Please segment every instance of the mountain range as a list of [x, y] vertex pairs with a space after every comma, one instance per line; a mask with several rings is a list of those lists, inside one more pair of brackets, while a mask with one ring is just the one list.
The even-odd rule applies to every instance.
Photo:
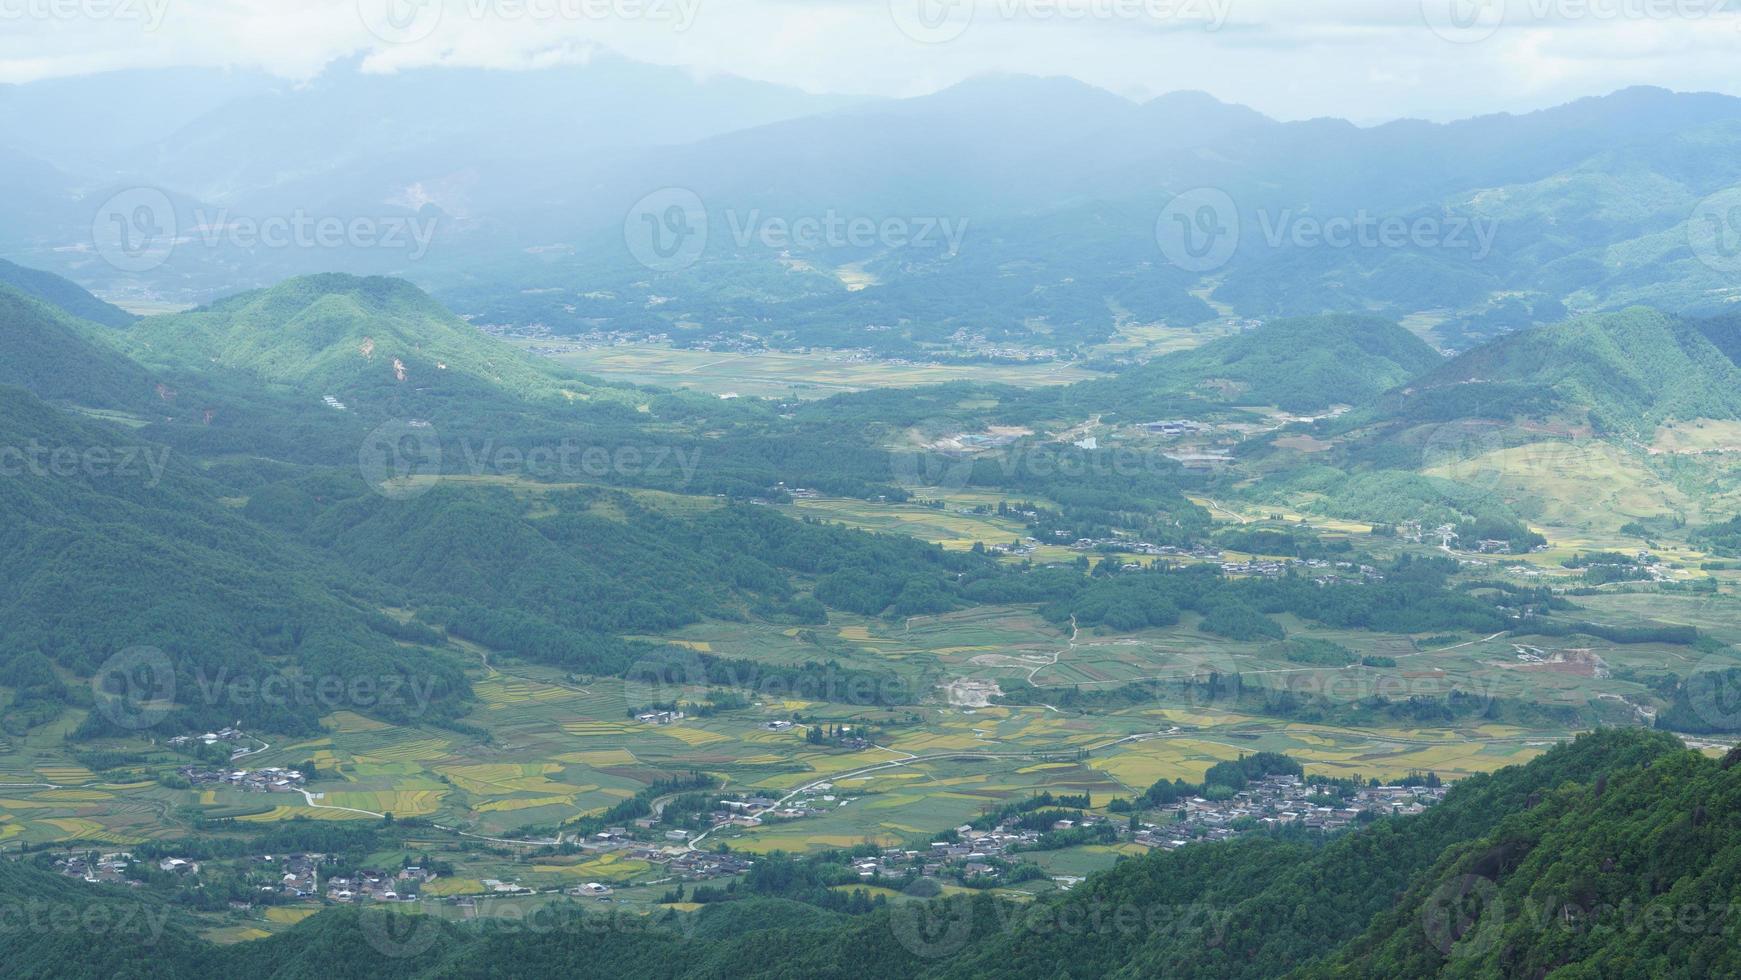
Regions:
[[[525, 71], [423, 70], [381, 75], [342, 61], [305, 85], [242, 74], [218, 98], [215, 74], [145, 71], [0, 89], [1, 133], [0, 167], [12, 187], [0, 253], [65, 274], [114, 299], [203, 302], [232, 289], [325, 270], [406, 276], [469, 318], [563, 334], [600, 329], [669, 334], [684, 342], [749, 332], [776, 346], [821, 345], [921, 354], [961, 336], [1070, 351], [1105, 339], [1124, 324], [1196, 325], [1226, 311], [1255, 319], [1341, 310], [1424, 318], [1439, 346], [1460, 349], [1517, 327], [1643, 303], [1671, 312], [1716, 312], [1734, 298], [1725, 192], [1740, 180], [1741, 99], [1640, 87], [1537, 112], [1437, 124], [1406, 120], [1365, 128], [1331, 118], [1285, 123], [1199, 93], [1172, 93], [1140, 104], [1069, 79], [990, 75], [915, 99], [841, 99], [723, 77], [700, 78], [595, 51], [573, 63]], [[126, 188], [150, 188], [148, 228], [176, 236], [160, 265], [109, 264], [91, 226], [103, 203]], [[679, 189], [702, 247], [678, 267], [639, 264], [633, 240], [667, 188]], [[1166, 254], [1180, 207], [1196, 222], [1207, 201], [1225, 244], [1210, 268]], [[247, 231], [293, 218], [367, 221], [372, 234], [264, 245]], [[89, 133], [136, 104], [122, 152], [91, 154]], [[375, 235], [411, 223], [428, 232], [417, 248], [383, 247]], [[817, 234], [789, 235], [806, 218]]]

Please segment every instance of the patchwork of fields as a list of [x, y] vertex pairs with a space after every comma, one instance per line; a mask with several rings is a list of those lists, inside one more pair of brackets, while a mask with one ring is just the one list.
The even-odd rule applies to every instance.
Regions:
[[[809, 817], [711, 830], [705, 845], [756, 853], [913, 842], [1038, 792], [1091, 794], [1096, 806], [1139, 795], [1157, 779], [1199, 780], [1210, 765], [1257, 751], [1283, 752], [1302, 761], [1309, 774], [1388, 780], [1428, 769], [1450, 780], [1528, 760], [1576, 730], [1570, 725], [1518, 725], [1489, 717], [1453, 724], [1348, 724], [1319, 719], [1370, 699], [1441, 698], [1453, 690], [1490, 700], [1560, 708], [1613, 725], [1647, 722], [1641, 670], [1690, 671], [1697, 657], [1691, 648], [1657, 643], [1591, 645], [1590, 637], [1392, 635], [1329, 629], [1284, 614], [1275, 617], [1290, 635], [1333, 641], [1377, 666], [1321, 667], [1290, 662], [1282, 642], [1237, 642], [1201, 632], [1195, 612], [1168, 628], [1072, 634], [1028, 606], [985, 606], [893, 620], [836, 613], [818, 627], [716, 619], [648, 639], [715, 656], [788, 666], [822, 662], [895, 673], [927, 696], [922, 705], [885, 708], [801, 700], [764, 692], [747, 707], [657, 726], [632, 719], [650, 693], [618, 678], [579, 678], [462, 641], [453, 645], [468, 667], [476, 697], [462, 729], [384, 723], [349, 711], [328, 715], [320, 736], [279, 741], [237, 766], [312, 766], [319, 774], [303, 793], [253, 793], [231, 788], [178, 788], [164, 776], [186, 762], [144, 737], [111, 749], [136, 758], [104, 770], [64, 737], [81, 722], [80, 711], [0, 745], [0, 846], [73, 842], [119, 846], [172, 835], [189, 819], [248, 832], [299, 819], [376, 824], [384, 816], [425, 821], [430, 851], [454, 860], [458, 873], [430, 883], [431, 897], [483, 894], [492, 877], [543, 890], [606, 880], [649, 903], [660, 868], [618, 853], [542, 854], [528, 863], [514, 842], [546, 840], [575, 819], [600, 814], [676, 773], [706, 772], [730, 794], [761, 795], [809, 807]], [[1020, 538], [1020, 522], [964, 510], [997, 502], [997, 494], [952, 490], [944, 507], [806, 498], [784, 507], [796, 515], [911, 536], [955, 548]], [[1619, 627], [1663, 623], [1695, 626], [1723, 642], [1741, 642], [1729, 572], [1718, 594], [1615, 588], [1578, 598], [1592, 620]], [[1238, 674], [1249, 692], [1286, 692], [1310, 709], [1286, 718], [1211, 694], [1138, 702], [1092, 699], [1143, 682], [1179, 682], [1214, 675]], [[1402, 546], [1371, 535], [1371, 525], [1298, 510], [1203, 499], [1221, 521], [1299, 528], [1384, 556]], [[1551, 530], [1551, 549], [1492, 562], [1483, 575], [1571, 581], [1559, 563], [1576, 551], [1627, 546], [1615, 532]], [[983, 695], [1015, 682], [1081, 695], [1089, 705], [988, 705]], [[1121, 849], [1094, 845], [1038, 856], [1054, 875], [1078, 875], [1115, 861]], [[869, 747], [845, 749], [808, 742], [804, 723], [849, 724], [873, 734]], [[1669, 561], [1694, 569], [1701, 555], [1671, 543], [1657, 549]], [[711, 502], [646, 493], [653, 506], [710, 507]], [[260, 928], [285, 927], [305, 910], [276, 909]], [[490, 477], [535, 501], [548, 487]], [[1077, 551], [1042, 546], [1037, 561], [1074, 561]], [[1597, 479], [1587, 457], [1563, 478]]]

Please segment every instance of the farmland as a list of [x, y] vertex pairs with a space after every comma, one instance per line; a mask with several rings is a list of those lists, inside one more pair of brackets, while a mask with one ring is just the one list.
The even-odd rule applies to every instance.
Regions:
[[817, 399], [854, 391], [965, 380], [1026, 386], [1066, 384], [1092, 376], [1090, 372], [1058, 361], [1027, 364], [954, 364], [886, 361], [867, 358], [856, 359], [829, 352], [803, 354], [769, 351], [753, 354], [679, 349], [647, 345], [621, 345], [604, 347], [571, 347], [549, 356], [558, 362], [580, 372], [609, 380], [694, 390], [715, 395], [733, 394], [748, 397]]
[[[1323, 775], [1391, 778], [1422, 768], [1453, 777], [1527, 759], [1558, 734], [1494, 726], [1353, 731], [1244, 714], [1218, 704], [1144, 705], [1093, 713], [1036, 706], [974, 707], [936, 703], [913, 709], [875, 709], [766, 697], [745, 710], [657, 726], [628, 719], [634, 689], [622, 681], [601, 680], [579, 689], [550, 672], [497, 655], [494, 674], [477, 668], [477, 703], [466, 721], [490, 732], [487, 742], [435, 727], [388, 727], [349, 712], [329, 716], [319, 738], [289, 741], [249, 759], [248, 766], [313, 764], [322, 776], [310, 784], [311, 802], [292, 794], [173, 790], [149, 779], [117, 782], [74, 764], [49, 737], [10, 744], [3, 763], [11, 780], [55, 785], [11, 786], [0, 800], [0, 825], [7, 840], [126, 843], [161, 833], [154, 818], [186, 807], [248, 826], [299, 817], [369, 822], [372, 813], [422, 818], [484, 838], [544, 833], [566, 820], [607, 809], [671, 772], [704, 771], [729, 790], [782, 796], [817, 782], [833, 782], [834, 805], [818, 816], [757, 828], [734, 828], [717, 838], [745, 851], [794, 850], [920, 837], [972, 817], [986, 808], [1043, 790], [1092, 793], [1098, 799], [1135, 795], [1158, 778], [1199, 778], [1207, 765], [1255, 750], [1287, 751]], [[1186, 627], [1130, 635], [1069, 637], [1021, 608], [996, 607], [896, 623], [846, 619], [830, 626], [829, 647], [929, 679], [1027, 677], [1046, 685], [1090, 688], [1149, 677], [1189, 676], [1218, 665], [1294, 677], [1296, 690], [1318, 684], [1328, 696], [1343, 697], [1325, 671], [1299, 670], [1268, 650], [1205, 638]], [[1476, 642], [1452, 651], [1405, 652], [1407, 639], [1366, 640], [1361, 648], [1399, 653], [1407, 669], [1363, 676], [1360, 684], [1383, 690], [1473, 681], [1484, 663], [1512, 654], [1505, 641]], [[750, 653], [775, 661], [805, 657], [808, 646], [789, 632], [748, 624], [708, 624], [670, 638], [729, 656]], [[876, 745], [856, 752], [806, 744], [801, 727], [769, 732], [766, 723], [797, 715], [874, 725]], [[1584, 697], [1589, 679], [1555, 674], [1530, 681], [1542, 697]], [[586, 863], [581, 870], [535, 870], [522, 878], [555, 882], [577, 873], [621, 878], [639, 869]]]
[[[582, 676], [453, 637], [444, 652], [465, 667], [474, 697], [455, 725], [420, 718], [397, 726], [349, 709], [324, 714], [318, 735], [279, 738], [235, 765], [299, 767], [314, 773], [304, 792], [258, 793], [227, 785], [185, 788], [172, 776], [188, 760], [166, 748], [162, 731], [100, 745], [121, 761], [76, 752], [65, 738], [84, 718], [80, 710], [0, 746], [0, 846], [120, 847], [177, 838], [187, 826], [239, 837], [310, 821], [359, 828], [401, 822], [419, 851], [453, 867], [424, 890], [432, 914], [453, 914], [445, 900], [480, 899], [502, 908], [535, 907], [553, 892], [590, 882], [609, 882], [624, 909], [660, 904], [669, 870], [628, 850], [575, 849], [571, 827], [650, 793], [675, 774], [703, 774], [722, 796], [760, 796], [804, 809], [804, 816], [711, 826], [697, 847], [753, 855], [914, 844], [1039, 793], [1089, 797], [1102, 818], [1113, 801], [1135, 799], [1158, 780], [1200, 781], [1208, 767], [1262, 751], [1299, 759], [1308, 776], [1388, 782], [1428, 770], [1447, 781], [1527, 761], [1589, 724], [1647, 724], [1652, 673], [1688, 674], [1701, 656], [1685, 645], [1515, 633], [1423, 635], [1330, 628], [1286, 612], [1272, 615], [1289, 638], [1308, 638], [1347, 651], [1348, 665], [1298, 663], [1284, 640], [1235, 640], [1207, 631], [1200, 613], [1185, 611], [1173, 625], [1135, 629], [1069, 628], [1029, 604], [988, 604], [896, 618], [831, 610], [825, 622], [800, 625], [753, 616], [717, 617], [629, 641], [790, 670], [813, 664], [892, 675], [920, 696], [914, 705], [815, 700], [765, 685], [744, 702], [660, 724], [635, 720], [635, 712], [665, 699], [702, 704], [716, 693], [698, 682], [677, 689], [614, 677]], [[910, 502], [801, 495], [770, 505], [791, 516], [919, 539], [954, 551], [1021, 540], [1029, 526], [995, 510], [1004, 495], [985, 489], [916, 489]], [[1443, 549], [1374, 534], [1375, 522], [1328, 515], [1309, 494], [1285, 504], [1222, 493], [1193, 497], [1225, 529], [1299, 534], [1382, 562]], [[1464, 580], [1576, 586], [1580, 574], [1563, 563], [1582, 551], [1632, 548], [1628, 536], [1575, 510], [1536, 510], [1551, 545], [1526, 555], [1461, 557]], [[1730, 643], [1740, 640], [1732, 590], [1668, 595], [1653, 585], [1624, 583], [1578, 598], [1588, 617], [1619, 628], [1688, 624]], [[1668, 484], [1621, 480], [1609, 468], [1636, 458], [1575, 445], [1496, 458], [1499, 492], [1593, 480], [1610, 488], [1601, 506], [1648, 498]], [[1049, 850], [1033, 859], [1054, 876], [1075, 877], [1107, 866], [1139, 845], [1124, 843]], [[1454, 692], [1490, 707], [1455, 720], [1405, 719], [1368, 711], [1370, 704], [1441, 700]], [[208, 933], [220, 941], [246, 940], [290, 926], [312, 906], [277, 907]], [[486, 474], [457, 480], [510, 490], [535, 514], [565, 485]], [[695, 514], [723, 506], [715, 499], [636, 489], [634, 499], [663, 514]], [[1655, 543], [1668, 582], [1693, 582], [1701, 554], [1674, 539]], [[1091, 567], [1109, 555], [1029, 541], [1019, 561]], [[819, 744], [806, 736], [811, 727], [847, 726], [870, 735], [862, 745]], [[1239, 676], [1244, 692], [1232, 697], [1190, 686], [1209, 676]], [[1183, 565], [1273, 558], [1224, 548], [1217, 558], [1172, 558]], [[1041, 691], [1033, 704], [999, 698], [1014, 689]], [[541, 894], [500, 897], [498, 881]], [[386, 608], [393, 620], [408, 623], [415, 610]]]

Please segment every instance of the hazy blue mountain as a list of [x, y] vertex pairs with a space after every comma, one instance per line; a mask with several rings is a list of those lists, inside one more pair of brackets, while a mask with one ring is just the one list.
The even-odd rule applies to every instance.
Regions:
[[[765, 336], [778, 344], [821, 344], [913, 353], [960, 332], [1066, 351], [1102, 341], [1122, 322], [1192, 325], [1215, 317], [1205, 298], [1256, 319], [1340, 312], [1426, 317], [1438, 346], [1460, 350], [1507, 331], [1642, 302], [1672, 311], [1714, 310], [1733, 294], [1722, 254], [1702, 254], [1688, 235], [1709, 234], [1710, 198], [1741, 179], [1741, 98], [1639, 87], [1528, 114], [1487, 116], [1445, 124], [1406, 120], [1365, 128], [1336, 118], [1283, 123], [1196, 92], [1172, 93], [1141, 104], [1070, 79], [999, 75], [977, 78], [921, 98], [868, 101], [816, 96], [778, 86], [644, 65], [599, 51], [583, 62], [525, 72], [436, 68], [375, 75], [348, 61], [301, 85], [244, 78], [232, 99], [158, 114], [156, 139], [102, 174], [56, 170], [78, 141], [51, 127], [0, 159], [0, 173], [25, 190], [8, 204], [6, 255], [62, 272], [100, 293], [204, 301], [235, 288], [330, 271], [408, 277], [467, 315], [570, 333], [595, 329]], [[114, 269], [91, 252], [94, 204], [131, 185], [167, 190], [182, 239], [166, 263], [145, 270]], [[266, 247], [213, 228], [293, 216], [354, 218], [419, 231], [415, 249], [366, 245]], [[624, 237], [644, 231], [648, 196], [663, 190], [706, 212], [705, 238], [690, 260], [649, 269]], [[1161, 245], [1175, 197], [1201, 188], [1217, 192], [1216, 227], [1238, 232], [1237, 246], [1206, 267], [1180, 267]], [[36, 118], [86, 89], [21, 86], [0, 105], [16, 119]], [[869, 236], [831, 232], [796, 242], [768, 231], [802, 219], [876, 228]], [[197, 74], [104, 81], [166, 91], [199, 83]], [[1325, 240], [1338, 225], [1364, 230], [1353, 245]], [[1408, 233], [1374, 244], [1379, 223]]]
[[242, 208], [325, 207], [428, 200], [456, 215], [500, 207], [546, 188], [583, 180], [586, 169], [629, 149], [679, 144], [837, 106], [850, 101], [727, 76], [703, 79], [683, 70], [641, 64], [600, 52], [579, 63], [522, 71], [430, 67], [388, 74], [366, 72], [355, 62], [340, 62], [306, 84], [277, 83], [263, 91], [243, 94], [182, 123], [151, 142], [141, 175], [200, 200]]
[[6, 142], [36, 153], [71, 172], [95, 174], [120, 165], [136, 147], [155, 143], [224, 104], [243, 100], [283, 84], [264, 73], [216, 68], [165, 68], [126, 70], [0, 86], [0, 130]]
[[[651, 154], [603, 176], [585, 205], [525, 217], [523, 246], [560, 242], [558, 253], [472, 266], [463, 288], [432, 267], [422, 281], [464, 308], [509, 321], [640, 326], [654, 320], [731, 331], [743, 324], [800, 322], [796, 341], [895, 348], [951, 334], [958, 326], [1066, 347], [1105, 337], [1119, 317], [1188, 326], [1213, 315], [1192, 293], [1207, 291], [1242, 316], [1306, 316], [1327, 310], [1433, 315], [1442, 347], [1466, 348], [1494, 335], [1588, 311], [1648, 302], [1670, 309], [1696, 309], [1720, 302], [1727, 284], [1688, 244], [1699, 202], [1741, 178], [1741, 138], [1741, 99], [1638, 88], [1525, 115], [1497, 115], [1443, 125], [1409, 120], [1366, 129], [1333, 118], [1283, 124], [1197, 94], [1179, 93], [1140, 106], [1069, 80], [990, 76], [923, 98], [879, 103], [729, 134]], [[649, 279], [623, 247], [623, 220], [643, 194], [669, 185], [694, 191], [708, 215], [707, 247], [693, 266]], [[776, 219], [829, 215], [953, 221], [966, 227], [958, 250], [831, 240], [774, 248], [750, 233]], [[1226, 193], [1222, 224], [1239, 229], [1238, 248], [1211, 269], [1175, 269], [1157, 241], [1157, 221], [1176, 195], [1198, 187]], [[1326, 244], [1323, 230], [1340, 223], [1373, 230], [1352, 245]], [[849, 264], [874, 274], [870, 286], [850, 292], [838, 274]], [[1407, 233], [1372, 245], [1380, 221]], [[535, 294], [492, 287], [500, 276]]]
[[[56, 242], [76, 241], [78, 218], [78, 181], [36, 155], [9, 144], [10, 134], [0, 130], [0, 185], [8, 190], [0, 197], [0, 248], [15, 257], [23, 257]], [[89, 238], [88, 217], [84, 237]]]

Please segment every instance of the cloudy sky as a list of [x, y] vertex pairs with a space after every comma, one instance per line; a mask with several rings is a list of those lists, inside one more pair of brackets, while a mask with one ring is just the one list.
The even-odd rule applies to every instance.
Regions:
[[254, 65], [294, 79], [311, 76], [335, 59], [362, 54], [376, 71], [439, 62], [508, 67], [578, 56], [598, 44], [637, 59], [796, 85], [814, 92], [920, 95], [974, 75], [1000, 71], [1072, 76], [1139, 100], [1175, 89], [1200, 89], [1287, 120], [1333, 114], [1369, 123], [1402, 116], [1446, 119], [1493, 111], [1522, 111], [1639, 83], [1741, 94], [1739, 0], [0, 0], [0, 81], [19, 82], [127, 67], [179, 65]]

